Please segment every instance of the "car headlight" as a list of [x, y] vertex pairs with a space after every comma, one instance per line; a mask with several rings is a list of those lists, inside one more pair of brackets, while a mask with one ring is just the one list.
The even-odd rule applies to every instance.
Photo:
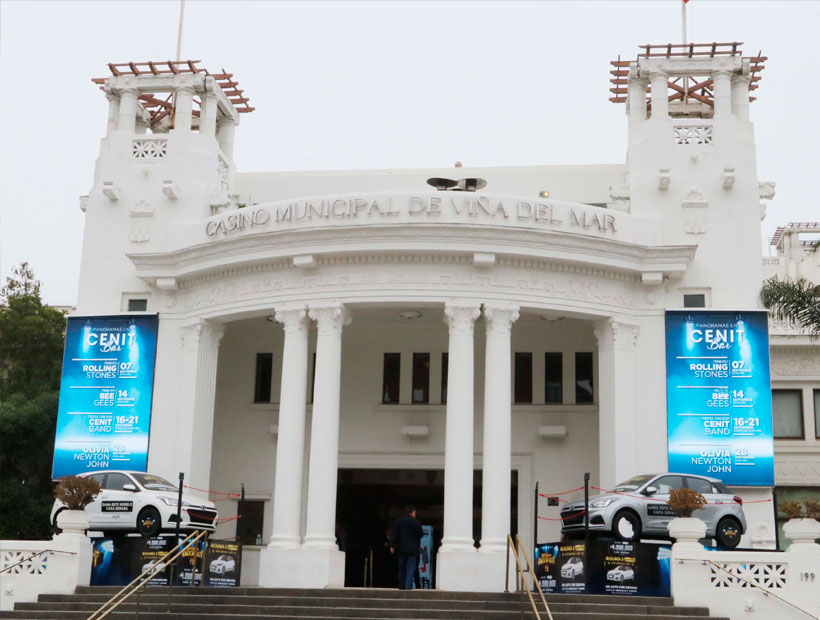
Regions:
[[616, 501], [615, 498], [607, 498], [603, 499], [597, 500], [590, 502], [590, 506], [594, 508], [598, 508], [605, 507]]
[[[164, 503], [169, 506], [176, 507], [178, 502], [177, 503], [177, 498], [166, 496], [160, 496], [159, 499]], [[190, 506], [190, 502], [182, 501], [182, 507]]]

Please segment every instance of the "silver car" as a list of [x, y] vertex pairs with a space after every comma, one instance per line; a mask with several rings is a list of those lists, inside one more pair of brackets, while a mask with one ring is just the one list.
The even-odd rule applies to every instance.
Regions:
[[[708, 503], [704, 508], [694, 512], [693, 516], [706, 522], [706, 537], [715, 539], [719, 547], [730, 549], [735, 548], [746, 529], [746, 521], [742, 507], [742, 499], [733, 493], [718, 479], [688, 474], [665, 473], [635, 476], [615, 487], [611, 493], [589, 498], [589, 529], [592, 534], [612, 535], [619, 540], [638, 541], [642, 538], [669, 538], [667, 524], [676, 516], [668, 505], [670, 491], [674, 489], [690, 488], [702, 494]], [[584, 502], [573, 501], [561, 510], [562, 532], [569, 538], [576, 538], [584, 533]]]

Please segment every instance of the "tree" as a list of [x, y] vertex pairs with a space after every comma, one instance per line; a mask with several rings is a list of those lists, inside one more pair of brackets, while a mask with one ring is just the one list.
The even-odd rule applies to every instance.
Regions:
[[796, 280], [779, 280], [776, 276], [765, 281], [761, 290], [760, 299], [763, 305], [768, 309], [779, 319], [785, 319], [799, 326], [809, 332], [814, 339], [820, 337], [820, 285], [815, 285], [804, 278]]
[[49, 513], [53, 500], [51, 474], [52, 454], [59, 398], [59, 389], [66, 318], [63, 313], [44, 305], [40, 297], [41, 285], [26, 262], [15, 269], [0, 292], [0, 414], [0, 437], [2, 444], [0, 455], [0, 539], [48, 538], [49, 532]]

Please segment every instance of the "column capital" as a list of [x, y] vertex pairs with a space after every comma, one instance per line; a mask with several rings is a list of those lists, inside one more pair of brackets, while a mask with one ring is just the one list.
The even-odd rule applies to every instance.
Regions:
[[725, 68], [718, 68], [711, 72], [713, 78], [718, 76], [722, 77], [726, 76], [731, 77], [733, 74], [732, 70]]
[[329, 302], [331, 303], [320, 305], [311, 305], [309, 309], [309, 317], [317, 322], [318, 335], [340, 335], [344, 326], [350, 324], [351, 319], [344, 306], [341, 302]]
[[197, 92], [193, 84], [185, 84], [179, 86], [175, 89], [175, 93], [180, 94], [189, 94], [192, 96]]
[[481, 310], [481, 303], [475, 300], [458, 300], [446, 302], [444, 310], [444, 321], [448, 326], [451, 333], [473, 333], [475, 320], [480, 316]]
[[654, 69], [649, 72], [649, 78], [650, 82], [661, 78], [668, 79], [668, 74], [666, 71], [659, 69]]
[[183, 326], [180, 331], [182, 348], [186, 351], [203, 350], [209, 350], [214, 351], [218, 349], [219, 343], [224, 333], [224, 325], [202, 319], [198, 319], [195, 323]]
[[610, 350], [615, 349], [627, 351], [635, 351], [640, 330], [640, 326], [636, 324], [610, 318], [596, 322], [593, 329], [599, 348], [603, 350]]
[[308, 323], [306, 319], [307, 317], [307, 304], [293, 304], [295, 305], [279, 306], [275, 308], [275, 320], [283, 325], [286, 334], [291, 334], [301, 336], [307, 336]]
[[492, 333], [498, 335], [509, 335], [512, 325], [519, 317], [519, 306], [494, 303], [484, 304], [483, 309], [487, 334]]

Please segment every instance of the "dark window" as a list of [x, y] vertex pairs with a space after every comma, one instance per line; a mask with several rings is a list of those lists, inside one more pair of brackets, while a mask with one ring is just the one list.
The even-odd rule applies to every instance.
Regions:
[[448, 371], [448, 353], [444, 352], [446, 353], [442, 353], [441, 381], [441, 403], [446, 405], [447, 401]]
[[669, 476], [663, 476], [655, 481], [650, 485], [658, 488], [658, 494], [668, 494], [671, 490], [683, 488], [683, 477], [671, 475]]
[[132, 480], [127, 477], [126, 475], [118, 473], [108, 473], [104, 488], [107, 490], [123, 490], [123, 485], [128, 484], [133, 484]]
[[774, 438], [804, 438], [803, 420], [802, 399], [801, 390], [772, 390], [772, 402], [774, 433]]
[[699, 493], [704, 494], [710, 494], [713, 492], [712, 485], [709, 481], [700, 478], [690, 477], [686, 477], [687, 487], [694, 490]]
[[242, 518], [237, 519], [236, 536], [241, 543], [247, 545], [259, 545], [263, 544], [262, 538], [264, 519], [264, 500], [238, 500], [237, 514]]
[[532, 403], [532, 353], [524, 352], [515, 352], [514, 393], [514, 403]]
[[128, 299], [128, 311], [133, 312], [141, 312], [147, 310], [147, 299]]
[[382, 402], [386, 404], [396, 404], [399, 402], [400, 382], [400, 377], [401, 353], [384, 353], [383, 372]]
[[701, 308], [705, 307], [705, 294], [684, 294], [683, 299], [685, 308]]
[[820, 390], [813, 390], [813, 396], [815, 428], [815, 436], [820, 439]]
[[576, 352], [575, 357], [575, 403], [592, 403], [594, 400], [593, 377], [593, 354], [590, 352]]
[[412, 383], [412, 403], [429, 403], [429, 383], [430, 357], [430, 353], [413, 353]]
[[254, 403], [269, 403], [271, 396], [272, 370], [272, 353], [257, 353], [256, 358], [256, 369], [254, 393]]
[[558, 352], [556, 353], [547, 352], [545, 355], [545, 403], [562, 403], [563, 399], [562, 380], [562, 353]]
[[310, 400], [311, 405], [314, 401], [315, 387], [316, 365], [316, 353], [314, 352], [312, 356], [311, 384]]

